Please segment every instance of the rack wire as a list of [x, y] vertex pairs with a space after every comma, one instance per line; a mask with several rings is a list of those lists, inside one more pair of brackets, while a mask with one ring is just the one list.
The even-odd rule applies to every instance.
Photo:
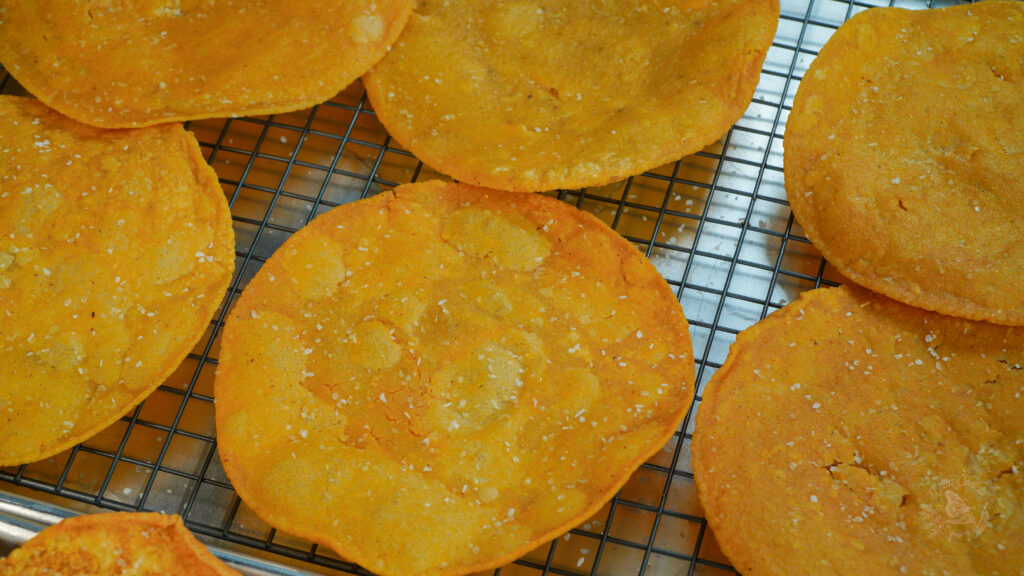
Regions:
[[[790, 211], [783, 186], [782, 147], [784, 126], [800, 79], [819, 49], [840, 24], [858, 12], [877, 5], [927, 9], [959, 3], [951, 0], [782, 0], [780, 22], [750, 107], [725, 137], [701, 152], [626, 181], [598, 188], [557, 192], [557, 197], [601, 218], [646, 254], [673, 288], [689, 320], [697, 368], [697, 396], [685, 422], [663, 451], [642, 466], [602, 510], [563, 536], [492, 573], [496, 575], [711, 575], [735, 573], [716, 543], [697, 500], [689, 459], [694, 417], [706, 382], [722, 363], [736, 334], [811, 288], [841, 280], [808, 241]], [[51, 459], [23, 466], [0, 468], [0, 492], [74, 508], [179, 513], [193, 532], [261, 561], [267, 559], [293, 567], [295, 573], [368, 574], [323, 548], [267, 526], [238, 498], [219, 463], [214, 426], [212, 389], [225, 313], [266, 259], [294, 232], [325, 211], [403, 183], [442, 177], [393, 142], [376, 118], [358, 81], [328, 103], [300, 112], [259, 117], [197, 121], [190, 123], [229, 200], [236, 234], [236, 272], [222, 305], [204, 336], [174, 374], [144, 403], [95, 437]], [[0, 93], [25, 94], [15, 81], [0, 68]]]

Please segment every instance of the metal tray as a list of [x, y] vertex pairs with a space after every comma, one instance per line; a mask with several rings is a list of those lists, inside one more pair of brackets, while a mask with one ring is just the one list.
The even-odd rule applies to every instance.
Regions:
[[[750, 107], [726, 136], [697, 154], [620, 183], [578, 191], [559, 191], [557, 197], [599, 217], [645, 252], [675, 291], [689, 319], [697, 363], [697, 398], [679, 432], [660, 453], [642, 466], [607, 506], [562, 537], [493, 572], [497, 575], [707, 575], [735, 573], [717, 546], [698, 502], [689, 461], [693, 419], [704, 385], [724, 360], [735, 335], [806, 290], [841, 280], [803, 236], [789, 209], [783, 185], [782, 160], [783, 132], [793, 96], [806, 67], [837, 27], [855, 13], [876, 5], [922, 8], [956, 4], [949, 0], [908, 0], [896, 2], [819, 0], [782, 0], [781, 19]], [[0, 468], [0, 554], [61, 517], [100, 509], [161, 511], [183, 515], [187, 526], [223, 557], [249, 574], [367, 574], [328, 550], [269, 527], [238, 499], [219, 462], [214, 426], [212, 388], [224, 313], [266, 259], [295, 231], [326, 210], [407, 182], [442, 177], [396, 145], [378, 122], [358, 81], [328, 103], [300, 112], [261, 117], [196, 121], [190, 124], [229, 198], [236, 235], [236, 273], [224, 302], [201, 341], [171, 378], [140, 406], [89, 441], [52, 458], [25, 466]], [[16, 82], [0, 69], [0, 93], [24, 94]]]

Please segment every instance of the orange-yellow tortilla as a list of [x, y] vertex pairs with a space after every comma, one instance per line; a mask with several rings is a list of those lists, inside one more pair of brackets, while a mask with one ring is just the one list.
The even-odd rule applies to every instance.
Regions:
[[407, 27], [388, 55], [363, 78], [375, 111], [390, 134], [428, 165], [463, 182], [502, 189], [529, 191], [596, 186], [638, 174], [697, 151], [721, 137], [748, 107], [777, 24], [779, 12], [778, 0], [645, 0], [641, 2], [541, 0], [455, 2], [420, 0]]
[[43, 459], [81, 442], [121, 417], [159, 386], [172, 373], [206, 329], [227, 287], [234, 266], [233, 237], [229, 210], [215, 173], [205, 162], [195, 138], [177, 123], [136, 130], [99, 130], [63, 117], [33, 99], [0, 95], [0, 277], [0, 465], [16, 465]]
[[787, 124], [785, 143], [785, 182], [789, 202], [806, 235], [834, 266], [857, 283], [908, 304], [954, 316], [1009, 325], [1024, 325], [1024, 73], [1024, 2], [989, 1], [921, 12], [885, 7], [864, 11], [839, 28], [812, 63], [799, 86]]
[[563, 533], [598, 510], [642, 462], [666, 444], [690, 406], [694, 370], [688, 326], [676, 297], [654, 267], [628, 242], [591, 215], [549, 197], [494, 191], [435, 181], [402, 186], [369, 199], [335, 208], [290, 238], [250, 282], [226, 323], [215, 387], [218, 446], [226, 472], [243, 500], [271, 525], [325, 545], [374, 572], [386, 575], [455, 575], [496, 567]]
[[218, 559], [185, 528], [179, 516], [154, 513], [102, 513], [69, 518], [47, 528], [5, 558], [0, 558], [0, 576], [148, 576], [177, 574], [191, 576], [242, 576]]
[[90, 125], [111, 128], [147, 126], [172, 121], [285, 112], [302, 109], [329, 100], [381, 59], [407, 22], [414, 0], [258, 0], [232, 1], [188, 0], [0, 0], [0, 63], [33, 95], [62, 113]]
[[693, 466], [701, 502], [721, 549], [744, 576], [936, 575], [981, 576], [1021, 574], [1024, 562], [1024, 329], [949, 317], [911, 307], [853, 285], [811, 291], [738, 336], [726, 361], [707, 385], [697, 416], [693, 447]]

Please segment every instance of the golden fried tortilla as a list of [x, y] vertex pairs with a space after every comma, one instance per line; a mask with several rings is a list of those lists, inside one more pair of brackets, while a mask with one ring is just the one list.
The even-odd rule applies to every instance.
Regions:
[[363, 78], [373, 107], [390, 134], [427, 164], [463, 182], [507, 190], [529, 191], [596, 186], [638, 174], [697, 151], [722, 136], [747, 108], [759, 78], [760, 68], [776, 29], [779, 10], [778, 0], [663, 0], [638, 2], [542, 0], [451, 2], [420, 0], [406, 29], [387, 56]]
[[344, 557], [383, 575], [455, 575], [496, 567], [561, 534], [599, 509], [645, 459], [661, 448], [676, 430], [691, 402], [694, 368], [687, 325], [677, 299], [653, 266], [630, 244], [592, 216], [550, 197], [500, 192], [435, 181], [408, 185], [331, 211], [291, 237], [252, 279], [226, 323], [215, 390], [218, 439], [223, 466], [242, 499], [271, 525], [326, 545]]
[[69, 518], [47, 528], [5, 558], [0, 558], [0, 576], [142, 576], [178, 574], [192, 576], [242, 576], [218, 559], [186, 529], [179, 516], [154, 513], [102, 513]]
[[90, 125], [109, 128], [148, 126], [169, 121], [275, 113], [302, 109], [328, 100], [379, 61], [403, 28], [414, 4], [413, 0], [289, 0], [253, 0], [231, 2], [199, 0], [81, 0], [0, 0], [0, 63], [35, 96], [62, 113]]
[[987, 1], [976, 4], [922, 11], [883, 8], [866, 10], [843, 25], [827, 43], [802, 80], [787, 123], [785, 145], [786, 189], [792, 209], [807, 235], [833, 265], [857, 283], [908, 304], [954, 316], [1009, 325], [1024, 325], [1024, 136], [1024, 2]]
[[60, 115], [32, 99], [0, 95], [0, 277], [0, 465], [21, 464], [49, 457], [93, 435], [129, 411], [168, 377], [202, 335], [223, 296], [234, 266], [233, 235], [227, 204], [214, 172], [204, 161], [195, 138], [177, 123], [136, 130], [104, 130], [86, 126]]
[[1024, 329], [948, 317], [908, 306], [852, 285], [811, 291], [739, 335], [726, 361], [709, 382], [698, 412], [693, 447], [693, 464], [701, 502], [718, 542], [735, 567], [745, 576], [851, 575], [955, 574], [962, 576], [1017, 575], [1024, 566], [1024, 381]]

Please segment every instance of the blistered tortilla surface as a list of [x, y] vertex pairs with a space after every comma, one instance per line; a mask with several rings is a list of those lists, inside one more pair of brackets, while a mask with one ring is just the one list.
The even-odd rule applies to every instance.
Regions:
[[186, 529], [179, 516], [154, 513], [101, 513], [70, 518], [45, 529], [7, 557], [0, 559], [0, 576], [147, 576], [173, 574], [196, 576], [242, 576], [218, 559]]
[[227, 202], [212, 169], [206, 164], [195, 138], [177, 123], [136, 130], [102, 130], [77, 123], [28, 98], [0, 96], [0, 277], [0, 465], [23, 464], [50, 456], [79, 443], [115, 421], [153, 391], [172, 373], [203, 333], [224, 295], [234, 267], [233, 235]]
[[1024, 329], [949, 317], [911, 307], [853, 285], [810, 291], [738, 336], [726, 361], [707, 385], [698, 413], [693, 444], [693, 465], [701, 502], [721, 549], [741, 573], [751, 576], [846, 575], [852, 566], [866, 574], [893, 576], [905, 574], [1017, 575], [1024, 565], [1024, 510]]
[[800, 84], [787, 124], [785, 142], [785, 186], [794, 214], [809, 238], [842, 273], [859, 284], [903, 302], [943, 314], [1010, 325], [1024, 325], [1024, 145], [1024, 2], [989, 1], [949, 8], [915, 11], [891, 8], [865, 10], [840, 27], [813, 62]]
[[170, 121], [263, 114], [299, 110], [328, 100], [364, 73], [384, 55], [409, 18], [414, 0], [258, 0], [234, 1], [188, 0], [0, 0], [0, 63], [35, 96], [62, 113], [87, 124], [109, 128], [146, 126]]
[[420, 0], [407, 27], [388, 55], [363, 78], [375, 111], [392, 136], [430, 166], [463, 182], [507, 190], [530, 191], [596, 186], [638, 174], [698, 151], [721, 137], [748, 107], [777, 24], [779, 12], [778, 0], [663, 0], [638, 2], [542, 0], [455, 2]]
[[226, 325], [215, 391], [219, 448], [224, 467], [243, 500], [272, 525], [329, 546], [343, 556], [381, 574], [462, 574], [503, 564], [565, 531], [595, 512], [643, 461], [666, 444], [691, 404], [694, 368], [686, 319], [668, 284], [638, 250], [591, 215], [547, 196], [493, 191], [434, 181], [409, 185], [327, 212], [290, 238], [249, 283]]

